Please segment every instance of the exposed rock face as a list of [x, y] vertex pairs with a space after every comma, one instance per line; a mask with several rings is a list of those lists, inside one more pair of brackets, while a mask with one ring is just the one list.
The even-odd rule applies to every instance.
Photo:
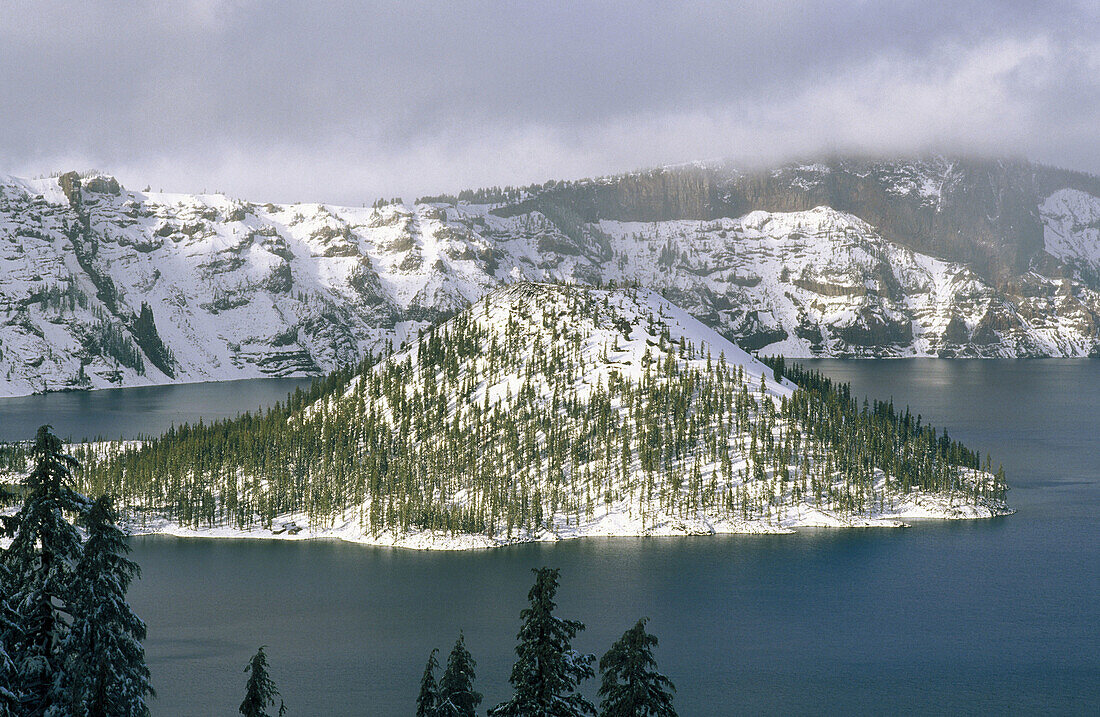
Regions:
[[61, 190], [71, 206], [75, 208], [79, 208], [81, 204], [81, 180], [78, 172], [69, 172], [58, 176], [58, 183]]
[[117, 180], [113, 177], [96, 176], [89, 179], [84, 185], [84, 189], [89, 192], [103, 194], [120, 195], [121, 187]]
[[798, 356], [1086, 356], [1100, 351], [1100, 179], [1028, 164], [936, 158], [917, 162], [837, 161], [744, 174], [720, 165], [694, 165], [581, 182], [553, 183], [503, 195], [492, 203], [446, 201], [359, 209], [312, 204], [262, 206], [223, 197], [129, 192], [110, 177], [69, 175], [47, 180], [0, 179], [0, 396], [51, 389], [320, 373], [402, 340], [427, 322], [445, 318], [498, 285], [519, 280], [562, 280], [598, 285], [634, 283], [653, 288], [747, 349]]
[[157, 331], [152, 311], [147, 303], [142, 302], [140, 312], [132, 321], [131, 332], [135, 341], [156, 368], [170, 378], [175, 376], [175, 362], [170, 350], [165, 346]]
[[909, 164], [870, 162], [839, 162], [807, 168], [793, 167], [771, 173], [734, 178], [727, 197], [733, 211], [746, 206], [782, 211], [804, 209], [821, 204], [858, 216], [875, 226], [885, 237], [923, 253], [966, 264], [980, 276], [997, 284], [1028, 269], [1031, 257], [1042, 248], [1042, 226], [1038, 213], [1038, 190], [1035, 185], [1032, 166], [1021, 163], [937, 159]]

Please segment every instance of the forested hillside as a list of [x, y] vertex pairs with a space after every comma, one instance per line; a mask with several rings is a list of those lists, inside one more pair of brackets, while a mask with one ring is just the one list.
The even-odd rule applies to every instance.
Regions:
[[91, 493], [110, 492], [164, 530], [163, 518], [184, 529], [332, 535], [371, 542], [432, 547], [456, 547], [588, 535], [779, 531], [800, 525], [874, 525], [902, 517], [981, 517], [1006, 512], [1004, 474], [979, 471], [979, 455], [889, 404], [858, 405], [846, 388], [800, 370], [783, 367], [800, 389], [655, 293], [637, 289], [598, 290], [564, 285], [518, 284], [496, 291], [391, 355], [335, 374], [268, 412], [210, 425], [182, 426], [137, 448], [77, 451], [85, 466], [82, 488]]

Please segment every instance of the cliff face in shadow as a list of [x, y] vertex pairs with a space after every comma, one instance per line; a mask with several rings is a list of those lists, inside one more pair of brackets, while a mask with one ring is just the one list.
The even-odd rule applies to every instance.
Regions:
[[794, 212], [825, 206], [854, 215], [873, 225], [888, 240], [932, 256], [964, 264], [1002, 290], [1009, 287], [1015, 278], [1034, 268], [1058, 275], [1061, 271], [1044, 258], [1043, 226], [1038, 207], [1052, 192], [1069, 187], [1100, 197], [1100, 177], [1020, 161], [940, 157], [907, 161], [843, 159], [811, 164], [792, 164], [769, 170], [741, 172], [722, 164], [696, 164], [594, 180], [550, 184], [536, 190], [530, 198], [494, 210], [499, 216], [512, 216], [538, 210], [546, 214], [565, 210], [587, 222], [603, 220], [650, 222], [685, 219], [705, 220], [739, 217], [751, 211]]

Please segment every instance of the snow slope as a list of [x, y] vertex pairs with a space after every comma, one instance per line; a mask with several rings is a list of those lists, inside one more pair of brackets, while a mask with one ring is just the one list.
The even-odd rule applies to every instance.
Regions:
[[1044, 248], [1047, 253], [1095, 276], [1100, 278], [1100, 198], [1078, 190], [1064, 189], [1050, 195], [1040, 207], [1044, 222]]

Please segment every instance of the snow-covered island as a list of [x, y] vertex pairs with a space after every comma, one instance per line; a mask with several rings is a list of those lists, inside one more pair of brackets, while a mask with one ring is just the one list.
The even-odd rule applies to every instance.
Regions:
[[1003, 475], [979, 469], [976, 453], [883, 404], [860, 410], [845, 388], [796, 370], [799, 387], [653, 291], [526, 283], [499, 289], [381, 360], [338, 374], [266, 414], [208, 426], [182, 428], [143, 444], [73, 448], [85, 465], [81, 489], [89, 493], [111, 492], [130, 508], [126, 527], [134, 534], [297, 540], [324, 538], [420, 549], [465, 549], [593, 536], [646, 536], [789, 532], [802, 527], [898, 527], [917, 519], [974, 519], [1009, 514]]

